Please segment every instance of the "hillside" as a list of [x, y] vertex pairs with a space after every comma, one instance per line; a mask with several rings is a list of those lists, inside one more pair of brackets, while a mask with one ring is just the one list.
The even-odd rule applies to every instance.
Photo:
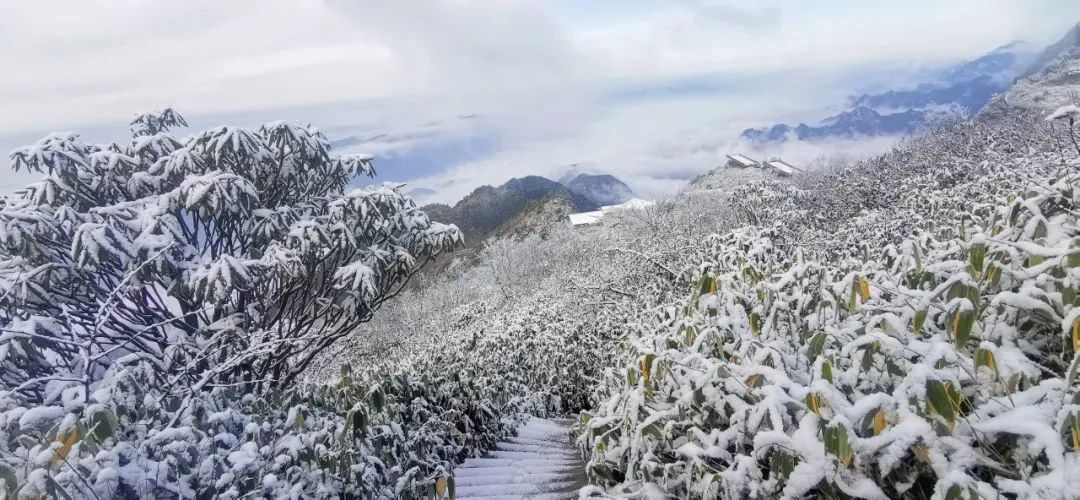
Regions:
[[700, 175], [691, 181], [685, 189], [685, 192], [716, 190], [727, 194], [739, 186], [757, 181], [761, 181], [775, 178], [771, 171], [766, 169], [753, 167], [745, 168], [734, 168], [722, 165]]
[[897, 89], [851, 97], [851, 108], [814, 124], [801, 123], [796, 125], [779, 124], [768, 127], [747, 129], [741, 134], [742, 138], [760, 144], [794, 139], [808, 141], [832, 138], [847, 138], [884, 135], [911, 135], [927, 127], [955, 122], [978, 113], [993, 96], [1007, 90], [1016, 78], [1032, 70], [1032, 61], [1037, 59], [1029, 45], [1022, 42], [1014, 42], [998, 48], [976, 59], [961, 63], [944, 71], [933, 80], [908, 89]]
[[[583, 230], [564, 223], [566, 216], [633, 193], [614, 176], [577, 176], [564, 184], [533, 175], [478, 188], [456, 204], [419, 207], [399, 183], [353, 188], [376, 175], [374, 156], [338, 153], [321, 129], [277, 120], [254, 128], [224, 126], [195, 130], [172, 108], [137, 115], [113, 142], [91, 143], [76, 133], [54, 133], [9, 154], [15, 172], [32, 172], [40, 179], [0, 201], [0, 498], [355, 498], [380, 500], [482, 498], [939, 500], [1080, 498], [1080, 25], [972, 116], [918, 131], [885, 153], [856, 163], [838, 161], [783, 178], [766, 169], [723, 166], [703, 173], [676, 197], [605, 212], [603, 223]], [[1010, 45], [946, 73], [944, 81], [1008, 80], [1023, 64], [1026, 47]], [[819, 125], [851, 132], [866, 123], [884, 127], [892, 114], [858, 106]], [[880, 99], [934, 100], [924, 95], [893, 93]]]
[[1080, 25], [1076, 25], [1062, 40], [1043, 51], [1037, 58], [1037, 65], [1030, 68], [1025, 76], [1006, 92], [1004, 102], [1013, 107], [1042, 110], [1050, 110], [1080, 101]]
[[911, 140], [881, 157], [784, 182], [730, 178], [731, 185], [673, 199], [641, 214], [587, 232], [555, 231], [544, 240], [505, 242], [489, 250], [474, 268], [437, 284], [427, 293], [455, 318], [439, 322], [433, 337], [424, 337], [436, 315], [414, 317], [414, 330], [372, 324], [373, 331], [415, 339], [398, 363], [435, 371], [453, 358], [478, 379], [516, 395], [504, 408], [546, 416], [581, 410], [578, 442], [590, 458], [589, 477], [611, 496], [637, 498], [660, 494], [697, 498], [739, 498], [750, 496], [909, 498], [966, 494], [1053, 497], [1076, 488], [1075, 408], [1076, 382], [1069, 374], [1079, 358], [1072, 343], [1080, 303], [1075, 298], [1078, 178], [1067, 173], [1080, 167], [1080, 154], [1043, 126], [1047, 113], [1008, 106], [1003, 99], [993, 105], [999, 111]]
[[636, 197], [635, 193], [625, 183], [613, 176], [605, 174], [601, 175], [580, 174], [562, 183], [573, 192], [583, 196], [599, 206], [618, 205]]
[[[509, 221], [529, 210], [544, 205], [551, 199], [561, 199], [574, 212], [597, 210], [599, 205], [585, 196], [574, 192], [561, 184], [538, 176], [528, 176], [512, 179], [499, 187], [481, 186], [451, 207], [444, 204], [435, 204], [422, 207], [433, 219], [455, 224], [464, 234], [469, 245], [478, 243], [490, 235], [498, 232], [501, 227]], [[503, 232], [514, 232], [508, 228]]]

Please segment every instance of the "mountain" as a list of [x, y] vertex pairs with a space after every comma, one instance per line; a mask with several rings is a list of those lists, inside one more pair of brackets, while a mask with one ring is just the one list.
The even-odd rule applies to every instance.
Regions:
[[1080, 22], [1065, 34], [1061, 40], [1047, 47], [1043, 50], [1033, 59], [1025, 70], [1019, 75], [1018, 79], [1025, 79], [1040, 73], [1056, 60], [1066, 61], [1078, 59], [1075, 55], [1071, 54], [1080, 44]]
[[938, 106], [956, 105], [970, 112], [978, 111], [994, 95], [1003, 91], [1007, 86], [988, 74], [973, 79], [943, 87], [927, 84], [923, 84], [912, 90], [895, 90], [874, 94], [866, 94], [853, 98], [852, 105], [856, 107], [864, 106], [876, 109], [923, 109]]
[[1021, 74], [1035, 57], [1028, 43], [1014, 42], [998, 48], [976, 59], [961, 63], [943, 72], [937, 80], [920, 84], [913, 89], [903, 89], [856, 96], [851, 99], [851, 109], [826, 119], [814, 126], [801, 124], [795, 126], [781, 124], [770, 127], [745, 130], [740, 137], [757, 143], [779, 142], [792, 138], [804, 140], [844, 137], [910, 134], [933, 123], [953, 121], [974, 115], [983, 108], [992, 97], [1007, 90], [1016, 77]]
[[567, 181], [561, 183], [573, 192], [585, 197], [600, 206], [615, 205], [623, 203], [635, 197], [633, 191], [622, 181], [611, 175], [600, 175], [580, 174]]
[[801, 124], [794, 126], [783, 124], [776, 125], [768, 129], [749, 129], [743, 132], [742, 137], [758, 143], [769, 142], [779, 142], [793, 137], [799, 140], [811, 140], [834, 137], [848, 137], [901, 134], [911, 134], [929, 121], [929, 116], [938, 114], [937, 112], [917, 110], [909, 110], [897, 113], [882, 114], [866, 106], [860, 106], [853, 109], [825, 119], [816, 126]]
[[597, 210], [600, 205], [581, 194], [576, 193], [559, 183], [539, 176], [529, 176], [510, 180], [498, 187], [486, 185], [478, 188], [454, 205], [436, 204], [428, 205], [422, 208], [434, 220], [455, 224], [465, 233], [467, 244], [472, 245], [497, 232], [505, 224], [524, 212], [538, 205], [546, 204], [553, 199], [561, 199], [569, 209], [575, 212]]
[[500, 238], [505, 237], [520, 238], [531, 235], [538, 235], [542, 237], [546, 237], [550, 229], [559, 224], [565, 224], [570, 214], [575, 213], [579, 211], [568, 198], [561, 196], [551, 196], [531, 203], [523, 210], [494, 230], [490, 236]]
[[1050, 110], [1064, 105], [1080, 103], [1080, 23], [1073, 28], [1058, 42], [1048, 47], [1037, 56], [1034, 63], [1024, 71], [1020, 79], [1003, 97], [1006, 105], [1028, 109]]
[[1031, 64], [1037, 51], [1032, 45], [1022, 41], [1016, 41], [997, 48], [989, 53], [974, 60], [963, 63], [947, 71], [946, 81], [953, 84], [962, 83], [983, 78], [990, 78], [1000, 85], [1007, 87]]

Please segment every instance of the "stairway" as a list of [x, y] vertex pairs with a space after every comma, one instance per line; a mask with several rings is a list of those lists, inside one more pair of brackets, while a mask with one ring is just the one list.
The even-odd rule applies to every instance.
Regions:
[[533, 418], [518, 428], [517, 436], [506, 439], [484, 457], [468, 459], [454, 471], [456, 498], [465, 500], [476, 499], [492, 500], [501, 499], [577, 499], [577, 490], [586, 485], [584, 466], [579, 453], [570, 438], [570, 420]]

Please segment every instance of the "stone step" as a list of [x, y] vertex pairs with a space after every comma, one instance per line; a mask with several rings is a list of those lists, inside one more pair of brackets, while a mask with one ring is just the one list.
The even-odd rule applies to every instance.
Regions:
[[576, 499], [578, 490], [586, 485], [583, 462], [577, 449], [570, 437], [571, 420], [554, 420], [531, 418], [517, 430], [517, 435], [498, 443], [495, 449], [484, 456], [468, 459], [454, 471], [456, 498], [466, 500], [559, 499]]

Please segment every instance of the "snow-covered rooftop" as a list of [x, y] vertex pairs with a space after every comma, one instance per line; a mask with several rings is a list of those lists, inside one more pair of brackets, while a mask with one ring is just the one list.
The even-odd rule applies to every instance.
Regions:
[[770, 160], [765, 164], [783, 174], [788, 175], [794, 175], [802, 170], [779, 159], [774, 160]]
[[730, 161], [744, 167], [748, 167], [757, 166], [757, 162], [743, 155], [739, 154], [734, 154], [726, 156]]
[[624, 209], [639, 210], [646, 208], [655, 204], [655, 201], [643, 200], [644, 199], [633, 198], [621, 204], [604, 206], [599, 211], [595, 211], [570, 214], [569, 219], [572, 226], [577, 226], [599, 224], [604, 215], [612, 211]]
[[623, 203], [615, 205], [610, 205], [601, 207], [601, 211], [605, 213], [615, 210], [622, 209], [630, 209], [639, 210], [654, 205], [655, 201], [644, 200], [637, 198], [633, 198]]
[[604, 212], [600, 211], [593, 211], [591, 212], [587, 212], [571, 214], [569, 215], [569, 219], [572, 226], [591, 225], [599, 223], [603, 217]]

